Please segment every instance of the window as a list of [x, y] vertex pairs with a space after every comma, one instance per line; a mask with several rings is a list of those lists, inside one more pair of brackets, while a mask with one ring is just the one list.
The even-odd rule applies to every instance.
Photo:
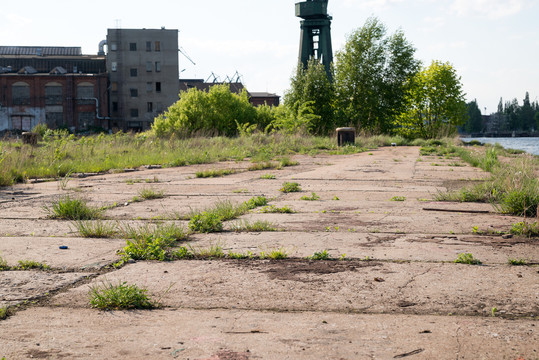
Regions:
[[160, 62], [155, 62], [155, 70], [156, 72], [160, 72], [161, 70], [161, 66]]
[[147, 61], [146, 64], [146, 70], [147, 72], [151, 72], [152, 70], [152, 63], [151, 61]]
[[48, 127], [53, 129], [56, 128], [61, 127], [64, 125], [63, 120], [63, 113], [61, 112], [51, 112], [47, 111], [46, 114], [46, 122]]
[[160, 51], [160, 41], [155, 41], [155, 51], [158, 52]]
[[133, 97], [138, 97], [138, 89], [131, 88], [130, 91], [130, 96]]
[[94, 126], [95, 114], [94, 112], [82, 112], [78, 114], [78, 125], [80, 130], [86, 130], [90, 127]]
[[137, 77], [138, 75], [138, 73], [137, 68], [131, 68], [130, 71], [130, 76], [133, 77]]
[[111, 43], [110, 49], [112, 50], [110, 51], [117, 51], [117, 44], [115, 43]]
[[30, 86], [26, 83], [22, 82], [18, 82], [12, 85], [12, 91], [13, 105], [30, 105], [31, 103], [30, 92]]
[[118, 91], [118, 82], [112, 82], [111, 85], [111, 90], [114, 91]]
[[151, 113], [152, 111], [153, 113], [153, 103], [151, 102], [147, 102], [147, 112]]
[[151, 41], [147, 41], [146, 44], [146, 51], [150, 52], [151, 50]]
[[130, 109], [130, 114], [131, 118], [138, 118], [139, 114], [138, 109]]
[[118, 102], [112, 102], [112, 111], [114, 112], [118, 112]]
[[129, 43], [129, 50], [132, 51], [136, 51], [137, 49], [137, 44], [135, 43]]
[[117, 70], [117, 62], [112, 62], [111, 65], [111, 70], [114, 72], [118, 71]]
[[63, 94], [62, 85], [58, 83], [49, 83], [45, 85], [45, 105], [61, 105], [63, 102]]
[[94, 85], [90, 83], [85, 82], [77, 85], [77, 104], [81, 105], [94, 104], [95, 104], [95, 100], [92, 99], [95, 98], [94, 91]]
[[161, 92], [161, 82], [156, 82], [156, 92]]
[[153, 88], [153, 83], [151, 82], [147, 82], [146, 85], [146, 91], [148, 92], [152, 92]]

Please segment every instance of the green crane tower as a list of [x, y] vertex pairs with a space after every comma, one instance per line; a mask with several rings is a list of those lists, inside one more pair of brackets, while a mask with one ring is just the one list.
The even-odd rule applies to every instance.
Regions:
[[329, 0], [308, 0], [295, 4], [295, 15], [303, 19], [300, 23], [301, 29], [299, 60], [306, 69], [309, 60], [314, 59], [319, 60], [325, 67], [328, 78], [332, 79], [331, 75], [330, 66], [333, 61], [333, 57], [331, 37], [331, 23], [332, 17], [328, 15], [327, 9]]

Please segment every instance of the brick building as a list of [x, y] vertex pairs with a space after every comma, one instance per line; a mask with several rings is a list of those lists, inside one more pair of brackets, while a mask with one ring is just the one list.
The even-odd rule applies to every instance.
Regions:
[[72, 130], [83, 131], [95, 128], [109, 128], [108, 117], [107, 96], [108, 79], [105, 70], [105, 57], [82, 56], [79, 48], [47, 47], [8, 47], [0, 46], [0, 132], [8, 131], [26, 131], [42, 122], [53, 128], [68, 128]]

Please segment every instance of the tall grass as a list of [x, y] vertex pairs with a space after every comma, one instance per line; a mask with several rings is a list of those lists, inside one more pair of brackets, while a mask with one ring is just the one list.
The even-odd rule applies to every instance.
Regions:
[[[145, 165], [156, 164], [170, 167], [197, 164], [208, 164], [226, 160], [259, 159], [256, 161], [268, 161], [274, 158], [284, 159], [291, 154], [312, 154], [339, 150], [335, 138], [276, 133], [268, 135], [262, 134], [232, 138], [221, 137], [180, 139], [176, 138], [164, 139], [156, 138], [149, 132], [135, 135], [122, 133], [83, 137], [79, 138], [61, 131], [49, 132], [37, 146], [26, 145], [14, 140], [0, 141], [0, 186], [6, 186], [29, 179], [38, 178], [58, 178], [70, 173], [92, 173], [135, 168]], [[380, 136], [369, 138], [357, 138], [357, 146], [350, 147], [347, 151], [357, 152], [364, 151], [364, 147], [390, 146], [392, 142], [401, 145], [407, 144], [406, 140], [397, 137]], [[280, 166], [293, 165], [289, 163]]]

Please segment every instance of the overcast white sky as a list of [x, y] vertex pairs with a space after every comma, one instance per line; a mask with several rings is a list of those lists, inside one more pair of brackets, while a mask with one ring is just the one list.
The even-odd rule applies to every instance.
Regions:
[[[107, 28], [158, 28], [179, 29], [179, 43], [195, 62], [196, 66], [180, 55], [181, 78], [208, 78], [212, 71], [222, 79], [239, 71], [249, 91], [268, 91], [282, 95], [289, 85], [289, 79], [296, 63], [299, 49], [299, 19], [294, 16], [294, 0], [239, 0], [113, 1], [95, 0], [82, 4], [66, 0], [48, 1], [27, 0], [23, 3], [5, 1], [0, 8], [0, 45], [43, 46], [81, 46], [84, 54], [96, 54], [99, 41], [106, 37]], [[332, 34], [334, 52], [342, 47], [348, 33], [361, 26], [369, 16], [376, 16], [387, 26], [390, 33], [399, 28], [403, 29], [407, 38], [417, 49], [416, 56], [427, 65], [433, 60], [448, 61], [454, 65], [461, 77], [468, 100], [477, 99], [482, 111], [486, 107], [488, 113], [495, 111], [501, 96], [505, 101], [516, 97], [521, 104], [527, 90], [533, 102], [539, 95], [539, 0], [330, 0], [328, 9], [333, 17]]]

